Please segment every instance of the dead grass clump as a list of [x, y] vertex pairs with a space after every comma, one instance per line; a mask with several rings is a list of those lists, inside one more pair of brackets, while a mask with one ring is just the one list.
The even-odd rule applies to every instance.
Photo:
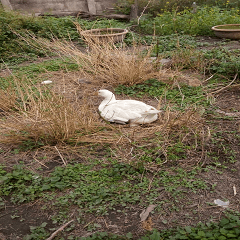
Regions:
[[155, 65], [149, 58], [151, 51], [150, 47], [143, 52], [142, 47], [136, 46], [130, 48], [124, 47], [117, 47], [116, 45], [107, 43], [100, 44], [88, 41], [88, 51], [83, 51], [77, 46], [70, 42], [64, 41], [60, 41], [56, 39], [49, 41], [45, 39], [35, 39], [33, 40], [35, 41], [44, 48], [61, 55], [62, 56], [67, 56], [71, 58], [79, 65], [79, 69], [84, 76], [92, 81], [103, 82], [109, 83], [113, 86], [116, 86], [120, 84], [131, 85], [142, 82], [157, 75], [158, 71]]
[[[5, 89], [3, 86], [0, 90], [0, 111], [4, 113], [6, 113], [12, 111], [16, 106], [16, 102], [18, 101], [19, 95], [18, 97], [16, 90], [15, 92], [16, 85], [10, 80], [9, 79], [8, 85]], [[8, 72], [10, 72], [9, 70]]]
[[188, 48], [183, 48], [179, 47], [178, 50], [173, 53], [171, 57], [172, 63], [171, 65], [172, 69], [176, 71], [180, 71], [184, 69], [189, 69], [197, 71], [204, 71], [206, 67], [206, 61], [204, 60], [203, 53], [199, 52], [201, 51], [196, 51], [196, 49], [190, 47]]
[[[138, 127], [125, 129], [127, 128], [122, 129], [122, 135], [117, 142], [119, 151], [116, 153], [125, 161], [130, 162], [135, 165], [142, 165], [146, 168], [154, 171], [165, 164], [183, 164], [189, 166], [195, 166], [200, 160], [201, 156], [196, 157], [192, 157], [195, 153], [201, 149], [207, 138], [208, 133], [204, 128], [203, 120], [202, 118], [196, 109], [189, 109], [184, 112], [176, 111], [172, 111], [170, 108], [163, 113], [162, 113], [158, 121], [148, 126]], [[163, 159], [160, 162], [153, 160], [157, 158]], [[177, 160], [181, 158], [181, 163]]]
[[98, 119], [98, 115], [94, 114], [91, 104], [86, 96], [79, 104], [71, 104], [67, 99], [60, 95], [55, 93], [49, 88], [42, 85], [38, 86], [34, 85], [29, 81], [27, 79], [21, 80], [15, 78], [14, 82], [15, 84], [15, 89], [11, 89], [11, 91], [4, 91], [5, 97], [11, 98], [15, 90], [17, 97], [12, 110], [7, 113], [5, 119], [2, 120], [0, 124], [2, 132], [1, 137], [1, 141], [7, 143], [19, 143], [25, 140], [31, 140], [35, 142], [41, 141], [45, 144], [55, 144], [60, 142], [71, 141], [72, 138], [81, 142], [81, 137], [92, 134], [99, 131], [101, 124]]
[[167, 84], [174, 86], [178, 86], [178, 84], [191, 86], [192, 87], [197, 87], [202, 85], [202, 79], [199, 79], [199, 76], [193, 73], [184, 73], [177, 71], [175, 71], [168, 69], [164, 70], [161, 70], [163, 71], [159, 72], [158, 78], [162, 80], [161, 81]]
[[0, 92], [0, 111], [4, 112], [8, 112], [12, 110], [15, 106], [17, 98], [16, 93], [13, 89], [12, 86], [10, 86], [5, 90], [1, 89]]
[[[170, 111], [170, 109], [169, 109], [165, 111], [165, 112], [160, 118], [160, 124], [156, 124], [150, 128], [144, 129], [146, 128], [141, 128], [141, 132], [136, 133], [135, 131], [134, 136], [134, 141], [138, 141], [141, 139], [149, 138], [156, 139], [156, 136], [160, 135], [155, 133], [160, 133], [164, 138], [168, 138], [173, 135], [174, 135], [175, 138], [181, 137], [177, 140], [180, 141], [188, 141], [189, 138], [187, 136], [193, 135], [197, 137], [198, 134], [202, 131], [203, 125], [203, 120], [197, 111], [193, 109], [189, 109], [184, 112], [176, 111]], [[155, 134], [155, 138], [153, 138], [153, 137]], [[168, 142], [167, 140], [164, 142]]]

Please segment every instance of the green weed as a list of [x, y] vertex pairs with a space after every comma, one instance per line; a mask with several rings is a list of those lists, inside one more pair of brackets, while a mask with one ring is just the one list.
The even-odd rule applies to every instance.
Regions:
[[148, 17], [146, 16], [141, 19], [138, 29], [142, 33], [146, 34], [167, 35], [176, 33], [181, 34], [197, 35], [208, 36], [213, 36], [214, 34], [210, 27], [217, 25], [240, 23], [239, 9], [222, 10], [222, 9], [218, 7], [213, 7], [205, 6], [203, 7], [199, 7], [197, 13], [192, 13], [190, 8], [182, 11], [183, 12], [166, 12], [159, 14], [152, 20], [151, 16]]
[[[193, 2], [192, 1], [184, 0], [164, 0], [160, 1], [154, 0], [155, 1], [142, 0], [138, 0], [138, 5], [139, 11], [143, 11], [143, 10], [146, 5], [148, 6], [146, 12], [154, 16], [155, 16], [160, 13], [176, 11], [182, 11], [187, 9], [191, 11], [193, 11], [193, 7], [192, 6]], [[202, 7], [206, 5], [213, 7], [217, 6], [226, 9], [236, 8], [240, 7], [240, 4], [238, 0], [206, 0], [198, 0], [197, 3], [197, 9], [198, 11], [198, 7]], [[131, 6], [133, 3], [134, 5], [134, 0], [118, 0], [117, 5], [116, 3], [116, 8], [118, 12], [126, 14], [130, 14]]]
[[39, 226], [30, 226], [30, 230], [31, 234], [24, 236], [23, 240], [33, 240], [37, 239], [42, 240], [40, 239], [45, 239], [50, 236], [49, 232], [46, 231], [45, 228], [47, 224], [48, 223], [44, 222]]
[[92, 239], [99, 240], [110, 240], [114, 239], [125, 240], [132, 239], [132, 234], [130, 233], [126, 234], [126, 236], [121, 236], [114, 234], [110, 234], [106, 232], [97, 232], [99, 233], [95, 233], [88, 237], [82, 237], [81, 240], [94, 240]]
[[[214, 129], [216, 130], [212, 132], [212, 135], [211, 140], [209, 144], [210, 149], [208, 150], [207, 155], [213, 160], [212, 164], [217, 168], [227, 168], [226, 165], [230, 163], [232, 164], [236, 162], [237, 160], [237, 153], [236, 151], [232, 149], [232, 144], [237, 143], [238, 143], [238, 138], [239, 134], [227, 131], [218, 131], [218, 129]], [[228, 140], [231, 139], [231, 141]]]
[[[224, 217], [221, 218], [220, 222], [216, 222], [212, 221], [205, 224], [201, 222], [195, 226], [189, 226], [178, 228], [173, 228], [165, 230], [159, 231], [156, 230], [150, 231], [147, 234], [137, 239], [142, 240], [177, 240], [184, 239], [188, 240], [192, 239], [217, 240], [238, 239], [240, 235], [240, 229], [239, 231], [240, 226], [239, 213], [232, 214], [226, 213]], [[124, 236], [120, 236], [115, 234], [104, 232], [98, 232], [86, 237], [77, 237], [72, 239], [79, 240], [79, 239], [84, 240], [106, 240], [119, 239], [123, 240], [132, 239], [133, 237], [131, 233], [129, 233]]]
[[209, 73], [213, 74], [216, 73], [227, 76], [233, 76], [238, 73], [239, 75], [240, 71], [240, 50], [238, 49], [234, 50], [230, 50], [226, 48], [222, 47], [224, 48], [214, 48], [210, 50], [202, 50], [203, 56], [207, 62], [208, 60], [209, 64], [206, 69]]
[[171, 87], [167, 84], [159, 81], [155, 79], [150, 79], [141, 84], [137, 84], [130, 87], [125, 86], [123, 85], [119, 85], [116, 89], [115, 87], [115, 92], [118, 94], [126, 94], [131, 96], [142, 97], [145, 95], [149, 95], [150, 96], [159, 98], [162, 97], [166, 97], [166, 99], [170, 102], [175, 103], [177, 104], [179, 108], [185, 109], [189, 106], [194, 104], [198, 106], [200, 105], [205, 106], [205, 107], [209, 105], [209, 102], [206, 97], [205, 93], [201, 87], [196, 87], [182, 86], [180, 91], [178, 87], [174, 87], [174, 88]]
[[[139, 170], [127, 164], [115, 164], [96, 170], [93, 165], [73, 164], [75, 165], [67, 165], [65, 168], [61, 167], [56, 167], [54, 171], [48, 177], [44, 177], [39, 174], [33, 173], [23, 168], [23, 165], [17, 165], [12, 172], [1, 171], [0, 181], [2, 182], [0, 189], [0, 196], [11, 195], [12, 202], [20, 202], [31, 201], [37, 198], [45, 197], [46, 203], [50, 200], [47, 196], [51, 197], [54, 206], [60, 209], [58, 212], [64, 212], [60, 217], [56, 216], [55, 220], [59, 219], [58, 221], [64, 218], [63, 216], [67, 217], [67, 211], [63, 211], [72, 205], [76, 205], [86, 212], [95, 212], [99, 214], [107, 214], [109, 209], [114, 209], [119, 205], [126, 206], [126, 204], [137, 204], [135, 203], [148, 204], [145, 202], [153, 202], [157, 195], [159, 186], [162, 186], [176, 198], [183, 194], [184, 190], [178, 191], [177, 189], [182, 186], [194, 192], [207, 188], [206, 184], [196, 177], [198, 171], [193, 171], [187, 172], [180, 168], [170, 174], [166, 171], [160, 171], [151, 183], [151, 190], [149, 190], [149, 179]], [[49, 194], [57, 190], [61, 190], [64, 194], [60, 196]]]

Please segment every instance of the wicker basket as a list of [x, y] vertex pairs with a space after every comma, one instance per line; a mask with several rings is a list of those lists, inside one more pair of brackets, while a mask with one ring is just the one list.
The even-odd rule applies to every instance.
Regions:
[[107, 42], [113, 43], [122, 42], [129, 30], [117, 28], [104, 28], [102, 29], [94, 29], [83, 31], [80, 32], [80, 33], [84, 38], [87, 42], [92, 42], [101, 44], [102, 43], [109, 43]]

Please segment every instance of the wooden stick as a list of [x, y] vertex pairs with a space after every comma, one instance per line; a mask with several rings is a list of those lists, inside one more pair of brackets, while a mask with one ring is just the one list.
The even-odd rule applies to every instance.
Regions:
[[140, 20], [146, 9], [152, 0], [149, 0], [147, 4], [144, 8], [141, 14], [140, 13], [140, 17], [136, 20], [138, 20], [138, 25], [139, 25]]
[[65, 166], [67, 165], [63, 157], [56, 146], [55, 147], [55, 148], [57, 151]]
[[40, 162], [40, 161], [33, 157], [33, 159], [43, 166], [47, 168], [48, 168], [45, 164]]
[[236, 196], [237, 192], [235, 184], [233, 187], [234, 196]]
[[50, 237], [45, 240], [50, 240], [54, 239], [55, 236], [67, 226], [72, 222], [75, 220], [72, 220], [68, 222], [59, 228], [59, 229], [52, 233]]
[[203, 81], [203, 83], [206, 82], [211, 79], [214, 75], [215, 74], [212, 75], [208, 78]]

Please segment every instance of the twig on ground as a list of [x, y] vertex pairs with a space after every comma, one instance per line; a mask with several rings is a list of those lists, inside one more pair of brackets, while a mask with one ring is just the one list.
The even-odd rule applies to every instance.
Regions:
[[94, 219], [93, 221], [91, 221], [84, 226], [83, 228], [85, 228], [95, 221]]
[[208, 78], [203, 81], [203, 83], [209, 81], [214, 75], [215, 74], [212, 75]]
[[181, 88], [178, 82], [176, 80], [176, 83], [178, 87], [180, 93], [182, 97], [181, 103], [181, 107], [183, 103], [185, 97], [181, 90]]
[[235, 184], [233, 187], [234, 196], [236, 196], [237, 192]]
[[56, 146], [55, 147], [55, 148], [57, 151], [59, 155], [65, 166], [67, 165], [66, 162], [61, 154]]
[[149, 4], [150, 4], [151, 0], [149, 0], [146, 6], [145, 6], [138, 19], [138, 26], [140, 21], [140, 20], [145, 11]]
[[45, 240], [50, 240], [54, 239], [55, 236], [66, 227], [72, 222], [75, 220], [72, 220], [68, 222], [62, 226], [57, 230], [48, 238]]
[[239, 74], [235, 74], [234, 79], [226, 86], [218, 90], [211, 92], [211, 94], [215, 94], [220, 92], [226, 89], [230, 86], [232, 85], [232, 84], [236, 79], [238, 75]]
[[240, 112], [230, 113], [225, 112], [219, 109], [217, 109], [216, 112], [222, 114], [226, 115], [224, 116], [233, 117], [238, 117], [239, 119], [240, 115]]
[[[155, 176], [156, 176], [161, 169], [160, 167], [155, 174], [153, 176], [149, 183], [148, 190], [149, 192], [151, 188], [151, 185]], [[167, 160], [164, 162], [165, 163]]]
[[47, 168], [49, 168], [43, 163], [42, 163], [34, 157], [32, 158], [39, 163], [41, 165]]

